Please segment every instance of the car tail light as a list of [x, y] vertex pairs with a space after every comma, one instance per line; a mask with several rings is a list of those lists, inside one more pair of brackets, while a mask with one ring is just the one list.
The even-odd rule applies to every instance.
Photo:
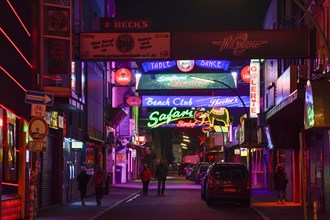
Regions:
[[210, 189], [213, 188], [213, 177], [211, 176], [209, 176], [209, 181], [208, 185]]

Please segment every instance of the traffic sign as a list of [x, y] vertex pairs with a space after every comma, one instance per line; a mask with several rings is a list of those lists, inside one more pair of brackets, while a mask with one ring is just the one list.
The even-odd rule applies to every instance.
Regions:
[[46, 105], [40, 104], [31, 104], [31, 116], [44, 117], [46, 116]]
[[44, 118], [40, 117], [34, 117], [29, 121], [28, 130], [29, 134], [33, 140], [42, 140], [47, 136], [48, 132], [48, 125]]
[[25, 101], [26, 103], [35, 104], [42, 104], [50, 106], [52, 106], [54, 101], [54, 95], [50, 93], [46, 93], [34, 91], [27, 91], [25, 97]]
[[34, 152], [42, 152], [46, 150], [46, 142], [44, 141], [29, 141], [28, 143], [28, 147], [29, 151]]

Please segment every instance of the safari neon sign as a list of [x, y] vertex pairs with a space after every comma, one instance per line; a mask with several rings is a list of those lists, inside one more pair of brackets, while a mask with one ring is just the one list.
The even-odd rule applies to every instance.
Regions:
[[[150, 114], [149, 119], [147, 126], [151, 128], [155, 128], [159, 126], [168, 127], [170, 122], [180, 120], [175, 127], [204, 127], [213, 128], [215, 124], [215, 121], [222, 122], [223, 125], [227, 127], [229, 126], [229, 111], [225, 108], [212, 108], [208, 109], [200, 108], [194, 109], [196, 108], [186, 109], [179, 109], [174, 107], [167, 113], [160, 113], [159, 111], [155, 111]], [[183, 119], [193, 119], [188, 122], [183, 121]]]
[[159, 111], [155, 111], [150, 114], [149, 119], [147, 126], [153, 128], [157, 127], [163, 124], [167, 124], [172, 121], [178, 120], [179, 119], [190, 118], [194, 118], [194, 109], [179, 110], [175, 107], [173, 107], [168, 114], [164, 113], [161, 114]]

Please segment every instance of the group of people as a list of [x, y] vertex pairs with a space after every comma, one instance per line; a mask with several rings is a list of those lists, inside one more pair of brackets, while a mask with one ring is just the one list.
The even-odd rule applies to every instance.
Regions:
[[[165, 188], [165, 183], [167, 178], [168, 172], [168, 167], [165, 160], [161, 160], [159, 164], [157, 165], [155, 173], [155, 179], [159, 180], [158, 181], [158, 184], [157, 193], [159, 197], [161, 195], [164, 196]], [[143, 196], [147, 196], [148, 192], [149, 184], [152, 178], [152, 171], [149, 167], [148, 164], [144, 164], [143, 170], [141, 172], [141, 179], [143, 187]]]
[[[275, 190], [277, 191], [277, 204], [285, 204], [286, 200], [286, 187], [288, 183], [288, 177], [286, 172], [282, 164], [278, 164], [273, 177]], [[97, 206], [100, 206], [103, 195], [103, 189], [105, 181], [105, 174], [101, 167], [98, 165], [92, 178], [91, 183], [95, 188], [96, 200]], [[164, 196], [165, 190], [165, 185], [168, 173], [168, 167], [165, 160], [161, 160], [159, 164], [157, 165], [154, 178], [158, 181], [157, 194], [159, 197], [160, 195]], [[83, 167], [80, 174], [77, 177], [78, 184], [78, 188], [80, 192], [82, 205], [85, 205], [84, 197], [86, 197], [87, 187], [90, 177], [86, 172], [86, 171]], [[148, 195], [149, 184], [152, 178], [153, 173], [147, 163], [143, 164], [143, 169], [140, 176], [142, 183], [143, 193], [143, 197]]]
[[[91, 185], [95, 187], [95, 191], [96, 199], [97, 206], [100, 206], [102, 200], [105, 181], [105, 174], [101, 167], [97, 166], [93, 175], [90, 181], [90, 177], [87, 173], [86, 170], [83, 166], [80, 173], [77, 175], [78, 189], [80, 191], [80, 195], [81, 203], [84, 207], [85, 203], [85, 198], [86, 196], [88, 183], [91, 182]], [[155, 177], [158, 181], [158, 195], [164, 195], [165, 189], [165, 183], [167, 178], [168, 172], [168, 167], [165, 160], [161, 160], [159, 164], [156, 168]], [[149, 184], [152, 178], [152, 171], [147, 164], [144, 164], [140, 175], [143, 187], [143, 196], [147, 196], [148, 192]]]
[[[95, 190], [96, 200], [97, 206], [101, 206], [101, 202], [103, 195], [104, 186], [105, 182], [105, 174], [101, 167], [102, 166], [97, 166], [95, 170], [94, 174], [91, 179], [91, 185], [94, 186]], [[85, 203], [85, 200], [87, 189], [88, 184], [90, 180], [90, 176], [87, 174], [86, 170], [83, 166], [80, 173], [77, 175], [78, 189], [80, 192], [81, 203], [84, 207]]]

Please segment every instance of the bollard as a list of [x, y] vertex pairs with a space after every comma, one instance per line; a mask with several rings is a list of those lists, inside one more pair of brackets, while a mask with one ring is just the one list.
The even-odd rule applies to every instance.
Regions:
[[314, 216], [313, 220], [317, 220], [318, 219], [317, 212], [318, 206], [317, 201], [314, 201], [313, 204], [313, 215], [314, 213], [313, 217]]

